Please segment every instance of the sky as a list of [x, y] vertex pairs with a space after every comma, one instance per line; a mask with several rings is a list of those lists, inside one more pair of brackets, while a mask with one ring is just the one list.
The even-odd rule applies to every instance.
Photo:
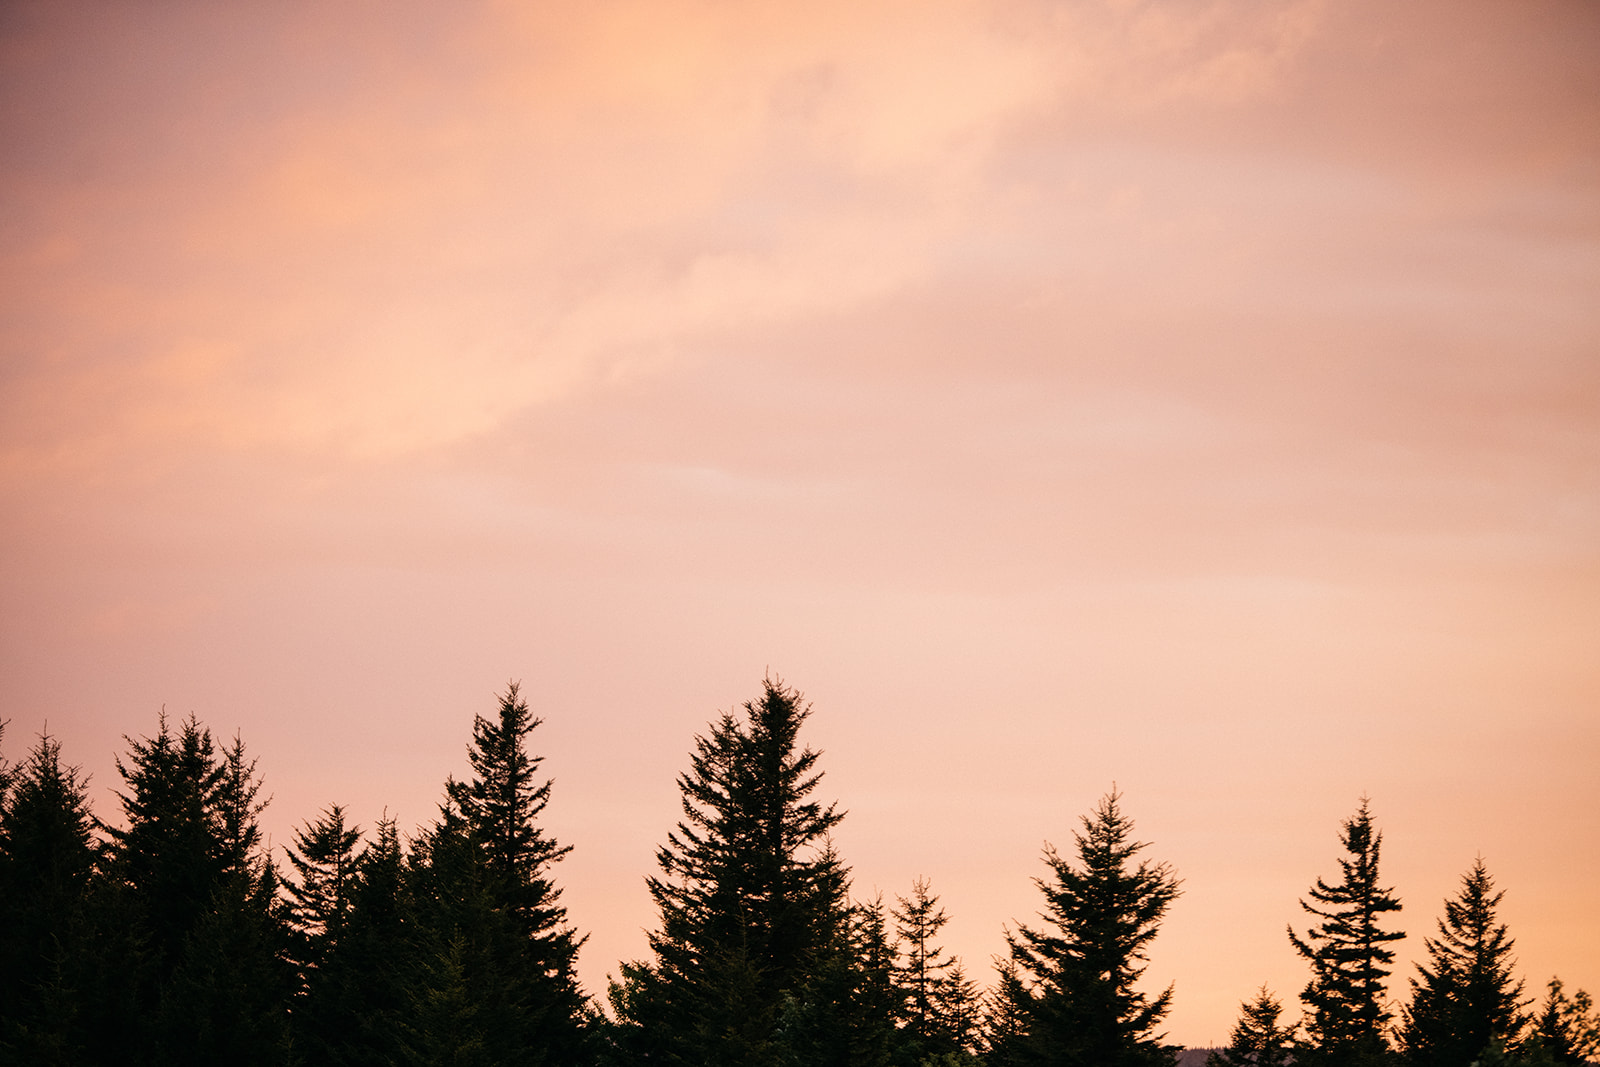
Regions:
[[87, 775], [97, 813], [116, 815], [115, 757], [168, 713], [244, 739], [274, 799], [263, 820], [276, 849], [332, 802], [368, 829], [387, 810], [407, 832], [434, 816], [446, 775], [464, 775], [471, 725], [515, 679], [543, 722], [531, 739], [555, 785], [544, 825], [573, 851], [556, 869], [591, 993], [646, 947], [654, 850], [672, 828], [694, 735], [777, 676], [804, 692], [856, 897], [893, 899], [926, 876], [950, 915], [943, 942], [985, 984], [1009, 926], [1037, 922], [1045, 842], [1070, 853], [1079, 818], [1114, 786], [1151, 859], [1171, 863], [1185, 884], [1151, 949], [1146, 989], [1175, 985], [1171, 1040], [1221, 1044], [1242, 1002], [1266, 982], [1294, 1011], [1308, 972], [1284, 934], [1314, 880], [1338, 877], [1339, 826], [1369, 796], [1404, 929], [1392, 998], [1476, 856], [1496, 879], [1530, 993], [1551, 977], [1600, 989], [1600, 4], [1590, 2], [986, 0], [850, 3], [14, 3], [0, 7], [0, 716], [13, 763], [47, 730]]

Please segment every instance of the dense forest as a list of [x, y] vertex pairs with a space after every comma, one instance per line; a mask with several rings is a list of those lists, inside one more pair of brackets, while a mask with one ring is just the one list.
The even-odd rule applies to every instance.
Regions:
[[[302, 825], [280, 860], [261, 842], [262, 779], [240, 738], [222, 744], [193, 716], [175, 724], [164, 715], [118, 759], [120, 818], [103, 822], [90, 811], [85, 782], [47, 735], [19, 762], [0, 764], [0, 1062], [23, 1064], [447, 1064], [941, 1067], [1044, 1064], [1125, 1067], [1176, 1062], [1161, 1030], [1174, 990], [1146, 993], [1140, 982], [1163, 917], [1181, 891], [1176, 871], [1148, 857], [1115, 789], [1082, 819], [1069, 852], [1045, 852], [1038, 923], [1014, 925], [992, 980], [984, 986], [938, 944], [947, 913], [924, 879], [892, 901], [852, 899], [849, 869], [830, 841], [844, 814], [822, 798], [819, 754], [800, 742], [809, 707], [794, 689], [768, 679], [759, 698], [710, 722], [680, 776], [681, 817], [660, 846], [647, 888], [660, 914], [645, 959], [623, 963], [602, 1004], [585, 997], [573, 968], [584, 935], [569, 923], [554, 873], [571, 846], [551, 839], [540, 822], [552, 789], [529, 742], [538, 724], [515, 685], [471, 728], [469, 780], [446, 780], [436, 819], [408, 838], [388, 819], [365, 835], [336, 803]], [[1453, 1067], [1592, 1063], [1600, 1054], [1600, 1028], [1589, 996], [1551, 979], [1537, 997], [1513, 974], [1512, 939], [1495, 914], [1502, 895], [1480, 859], [1463, 876], [1402, 996], [1388, 998], [1399, 901], [1379, 876], [1381, 836], [1365, 798], [1343, 826], [1337, 879], [1315, 879], [1302, 903], [1308, 925], [1287, 935], [1310, 971], [1295, 1021], [1266, 987], [1243, 1003], [1228, 1047], [1211, 1053], [1209, 1064]]]

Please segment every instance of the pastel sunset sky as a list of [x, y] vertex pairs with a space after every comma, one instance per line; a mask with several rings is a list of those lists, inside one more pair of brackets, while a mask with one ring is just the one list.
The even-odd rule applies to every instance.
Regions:
[[407, 831], [433, 816], [446, 774], [463, 774], [471, 721], [515, 678], [544, 722], [533, 738], [555, 783], [546, 826], [574, 851], [557, 869], [593, 994], [656, 922], [643, 882], [672, 823], [692, 736], [775, 674], [805, 692], [857, 897], [904, 894], [925, 875], [952, 916], [944, 941], [985, 984], [1006, 923], [1035, 921], [1043, 842], [1070, 849], [1077, 821], [1115, 782], [1152, 858], [1172, 862], [1186, 886], [1151, 951], [1150, 988], [1176, 983], [1171, 1039], [1221, 1043], [1242, 1001], [1266, 981], [1293, 1010], [1308, 973], [1283, 934], [1314, 879], [1337, 877], [1339, 823], [1370, 795], [1412, 960], [1476, 855], [1497, 879], [1530, 993], [1552, 975], [1600, 993], [1600, 5], [1593, 2], [984, 0], [848, 3], [18, 3], [0, 6], [0, 713], [12, 762], [48, 727], [109, 819], [123, 734], [152, 734], [161, 708], [244, 738], [275, 798], [264, 819], [276, 845], [334, 801], [367, 827], [387, 808]]

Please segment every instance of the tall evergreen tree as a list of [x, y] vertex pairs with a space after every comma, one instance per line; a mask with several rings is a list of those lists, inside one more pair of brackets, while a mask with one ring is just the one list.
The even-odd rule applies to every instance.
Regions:
[[656, 855], [660, 873], [646, 882], [660, 914], [660, 928], [649, 935], [655, 961], [628, 965], [612, 990], [618, 1052], [624, 1060], [705, 1067], [764, 1067], [803, 1058], [815, 1063], [820, 1033], [829, 1026], [830, 989], [837, 990], [840, 962], [851, 954], [846, 872], [827, 841], [844, 814], [811, 798], [821, 781], [816, 751], [798, 748], [798, 733], [809, 712], [798, 692], [768, 678], [760, 701], [744, 703], [741, 715], [725, 714], [696, 743], [689, 771], [679, 777], [683, 818]]
[[295, 831], [295, 844], [285, 851], [294, 874], [285, 885], [295, 944], [294, 958], [299, 970], [300, 989], [292, 1019], [294, 1044], [299, 1054], [325, 1063], [338, 1061], [337, 1049], [348, 1038], [352, 1021], [346, 1000], [345, 961], [341, 950], [357, 879], [359, 827], [346, 827], [344, 810], [338, 804], [330, 805], [317, 820]]
[[1533, 1033], [1525, 1044], [1525, 1051], [1533, 1061], [1543, 1056], [1556, 1065], [1577, 1065], [1600, 1061], [1600, 1019], [1595, 1018], [1593, 1000], [1588, 993], [1580, 989], [1568, 998], [1560, 978], [1552, 978], [1547, 986], [1547, 993], [1533, 1019]]
[[1011, 987], [1024, 1032], [1013, 1042], [1018, 1062], [1096, 1067], [1136, 1067], [1171, 1063], [1176, 1048], [1164, 1046], [1155, 1030], [1170, 1008], [1171, 986], [1152, 999], [1134, 987], [1145, 970], [1147, 947], [1157, 934], [1162, 917], [1179, 893], [1179, 882], [1169, 865], [1142, 860], [1131, 868], [1134, 857], [1149, 845], [1132, 840], [1133, 823], [1121, 813], [1115, 788], [1097, 804], [1093, 817], [1082, 817], [1083, 831], [1075, 834], [1079, 864], [1075, 866], [1047, 845], [1044, 857], [1053, 877], [1034, 880], [1047, 901], [1042, 917], [1049, 926], [1035, 930], [1023, 925], [1007, 938], [1011, 956], [1028, 980]]
[[[990, 1067], [1016, 1067], [1024, 1062], [1024, 1054], [1021, 1047], [1027, 1036], [1026, 1008], [1031, 1005], [1032, 998], [1015, 959], [1009, 954], [1003, 957], [995, 957], [996, 981], [981, 1001], [981, 1042], [984, 1062]], [[1008, 930], [1006, 935], [1008, 944], [1013, 936]]]
[[1364, 797], [1355, 816], [1344, 822], [1340, 840], [1348, 856], [1339, 859], [1342, 877], [1332, 886], [1319, 877], [1309, 893], [1312, 903], [1301, 901], [1302, 908], [1317, 919], [1303, 940], [1290, 927], [1289, 938], [1296, 951], [1311, 963], [1312, 977], [1300, 997], [1307, 1007], [1306, 1034], [1296, 1059], [1307, 1067], [1345, 1067], [1386, 1062], [1389, 1049], [1386, 1030], [1392, 1015], [1385, 1002], [1385, 981], [1395, 953], [1385, 946], [1404, 937], [1404, 932], [1382, 930], [1381, 917], [1402, 908], [1392, 889], [1379, 885], [1379, 865], [1382, 834], [1373, 826], [1368, 799]]
[[394, 818], [386, 814], [377, 822], [373, 838], [361, 851], [355, 863], [355, 875], [347, 889], [349, 904], [334, 954], [307, 995], [314, 1003], [315, 1028], [326, 1038], [307, 1052], [328, 1064], [390, 1067], [404, 1059], [403, 1025], [410, 1003], [408, 992], [410, 976], [413, 971], [414, 913], [405, 882], [405, 857]]
[[960, 959], [956, 959], [941, 978], [938, 993], [940, 1013], [945, 1032], [955, 1046], [945, 1053], [946, 1062], [978, 1064], [983, 1032], [982, 994], [975, 982], [967, 977]]
[[896, 937], [904, 958], [895, 968], [896, 983], [900, 991], [900, 1018], [918, 1058], [966, 1054], [973, 1048], [976, 1026], [976, 990], [963, 974], [958, 961], [935, 942], [939, 932], [949, 919], [925, 878], [915, 879], [910, 897], [897, 897], [898, 906], [890, 912], [896, 923]]
[[1496, 922], [1496, 910], [1505, 892], [1497, 892], [1480, 856], [1463, 878], [1459, 896], [1445, 901], [1445, 915], [1438, 923], [1439, 937], [1424, 939], [1429, 962], [1416, 964], [1420, 976], [1410, 979], [1412, 996], [1400, 1032], [1400, 1043], [1411, 1067], [1451, 1067], [1474, 1060], [1497, 1038], [1501, 1047], [1514, 1046], [1526, 1021], [1521, 1012], [1523, 983], [1512, 978], [1511, 940], [1504, 924]]
[[113, 841], [111, 907], [127, 922], [131, 936], [118, 944], [124, 955], [107, 1002], [132, 1005], [134, 1032], [120, 1035], [121, 1053], [134, 1062], [267, 1064], [284, 1062], [288, 1051], [288, 1004], [294, 981], [276, 871], [260, 848], [258, 780], [238, 738], [219, 758], [211, 735], [192, 715], [174, 735], [163, 713], [156, 737], [130, 741], [129, 761], [116, 763], [128, 791], [119, 794], [127, 826], [109, 831]]
[[43, 735], [27, 760], [18, 769], [8, 797], [0, 807], [0, 1008], [0, 1063], [50, 1064], [79, 1062], [83, 1052], [78, 1037], [85, 1023], [81, 986], [89, 968], [90, 938], [87, 910], [90, 882], [100, 850], [86, 798], [86, 783], [74, 767], [62, 767], [58, 741]]
[[920, 1043], [926, 1044], [940, 1028], [938, 996], [940, 979], [954, 962], [954, 958], [945, 955], [934, 939], [949, 919], [936, 896], [929, 893], [929, 882], [923, 877], [913, 881], [911, 898], [897, 897], [898, 907], [890, 910], [896, 924], [896, 938], [903, 947], [904, 960], [895, 969], [897, 982], [905, 997], [904, 1019], [906, 1027]]
[[1294, 1061], [1294, 1046], [1298, 1025], [1283, 1027], [1278, 1023], [1283, 1007], [1264, 984], [1254, 1000], [1242, 1004], [1240, 1017], [1230, 1036], [1230, 1044], [1207, 1058], [1207, 1067], [1284, 1067]]
[[857, 1032], [853, 1040], [859, 1051], [857, 1058], [864, 1063], [898, 1063], [912, 1055], [897, 1024], [903, 1001], [903, 994], [896, 984], [896, 969], [900, 953], [889, 934], [885, 907], [880, 894], [869, 903], [857, 903], [852, 908], [850, 927], [854, 958], [848, 995], [855, 1009], [851, 1014]]
[[291, 914], [295, 929], [309, 944], [302, 950], [307, 965], [313, 969], [336, 948], [343, 932], [351, 904], [351, 896], [357, 873], [357, 846], [361, 834], [360, 827], [346, 827], [344, 808], [334, 803], [326, 809], [316, 822], [306, 824], [295, 832], [295, 843], [286, 852], [295, 876], [284, 886], [292, 903]]
[[442, 1055], [484, 1055], [494, 1062], [565, 1065], [587, 1056], [587, 1003], [576, 982], [575, 959], [581, 941], [568, 924], [548, 867], [569, 852], [549, 838], [537, 820], [548, 802], [552, 783], [536, 778], [541, 758], [528, 753], [527, 738], [539, 724], [512, 682], [494, 719], [476, 715], [468, 758], [474, 774], [467, 782], [448, 781], [439, 820], [414, 843], [405, 879], [418, 924], [413, 988], [416, 1028], [410, 1045], [414, 1058], [427, 1063]]

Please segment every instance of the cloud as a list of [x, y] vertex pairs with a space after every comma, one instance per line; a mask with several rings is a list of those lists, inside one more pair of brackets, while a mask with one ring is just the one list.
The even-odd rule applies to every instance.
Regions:
[[[10, 427], [5, 447], [13, 471], [63, 454], [111, 456], [133, 442], [305, 450], [357, 458], [399, 456], [483, 433], [519, 411], [647, 366], [689, 357], [696, 337], [827, 313], [923, 279], [975, 218], [992, 210], [985, 172], [994, 144], [1019, 116], [1098, 96], [1152, 106], [1173, 95], [1235, 98], [1275, 63], [1286, 34], [1268, 31], [1261, 45], [1216, 30], [1217, 6], [1185, 18], [1168, 9], [1072, 4], [1049, 16], [1021, 5], [828, 5], [800, 16], [783, 8], [611, 4], [568, 10], [501, 5], [428, 25], [404, 13], [386, 31], [352, 36], [351, 16], [308, 8], [202, 16], [181, 7], [89, 33], [70, 13], [12, 38], [12, 50], [61, 62], [33, 65], [35, 111], [15, 106], [8, 117], [28, 150], [6, 179], [26, 238], [7, 256]], [[64, 122], [87, 171], [44, 143]], [[1207, 32], [1229, 39], [1225, 51], [1207, 47]]]

